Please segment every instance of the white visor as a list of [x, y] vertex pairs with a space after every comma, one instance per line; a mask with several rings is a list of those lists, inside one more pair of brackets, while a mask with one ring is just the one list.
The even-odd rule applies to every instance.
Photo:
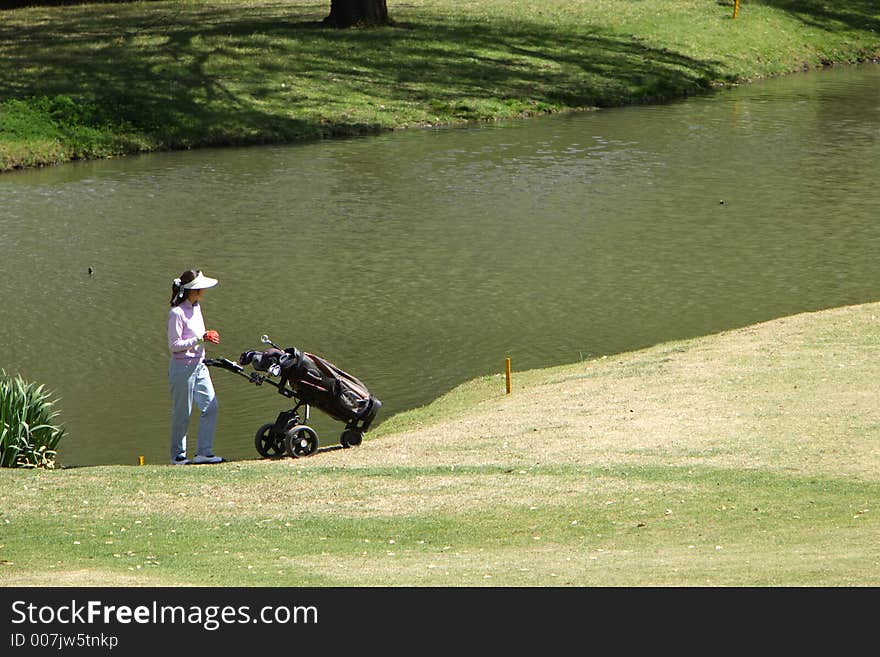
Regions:
[[218, 284], [219, 280], [204, 276], [200, 270], [195, 279], [181, 286], [185, 289], [201, 289], [210, 288]]

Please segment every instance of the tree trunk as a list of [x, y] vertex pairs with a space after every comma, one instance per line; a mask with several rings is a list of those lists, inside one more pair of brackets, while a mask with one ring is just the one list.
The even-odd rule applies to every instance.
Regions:
[[363, 26], [385, 25], [389, 23], [386, 0], [331, 0], [331, 7], [330, 14], [324, 19], [324, 23], [339, 28], [348, 28], [356, 25]]

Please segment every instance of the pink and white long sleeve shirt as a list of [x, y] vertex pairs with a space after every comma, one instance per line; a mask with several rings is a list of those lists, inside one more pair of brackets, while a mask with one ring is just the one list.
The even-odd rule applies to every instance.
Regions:
[[201, 340], [206, 331], [201, 309], [198, 303], [194, 305], [187, 299], [179, 305], [171, 308], [168, 317], [167, 329], [168, 345], [171, 352], [171, 358], [177, 361], [194, 364], [204, 360], [205, 350]]

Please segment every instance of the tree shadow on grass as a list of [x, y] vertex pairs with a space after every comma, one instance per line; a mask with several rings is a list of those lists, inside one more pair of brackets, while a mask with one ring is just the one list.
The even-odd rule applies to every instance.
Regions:
[[32, 7], [57, 7], [87, 4], [123, 4], [133, 2], [160, 2], [163, 0], [0, 0], [0, 11]]
[[586, 27], [565, 27], [499, 19], [484, 23], [464, 17], [442, 18], [397, 27], [357, 30], [317, 29], [327, 3], [296, 7], [252, 6], [245, 15], [238, 7], [169, 4], [147, 10], [123, 3], [110, 12], [95, 6], [66, 7], [46, 21], [6, 20], [0, 26], [0, 101], [12, 97], [67, 95], [98, 108], [96, 120], [128, 127], [169, 148], [200, 144], [252, 143], [334, 135], [375, 132], [384, 127], [377, 121], [352, 119], [328, 106], [336, 102], [369, 104], [387, 100], [424, 106], [425, 114], [442, 111], [462, 119], [482, 119], [474, 104], [506, 101], [516, 108], [527, 102], [542, 110], [661, 101], [707, 90], [722, 76], [717, 62], [696, 60], [674, 52], [650, 47], [637, 39]]
[[848, 0], [841, 2], [829, 2], [825, 0], [762, 0], [761, 4], [785, 11], [808, 25], [825, 30], [838, 30], [842, 25], [855, 30], [880, 32], [880, 4], [875, 0]]
[[[842, 26], [854, 30], [880, 32], [880, 4], [875, 0], [848, 0], [844, 2], [828, 2], [824, 0], [760, 0], [757, 4], [765, 5], [786, 12], [807, 25], [826, 31], [839, 31]], [[734, 0], [717, 0], [718, 5], [730, 7], [733, 12]], [[740, 9], [741, 16], [748, 17], [748, 5], [743, 5]]]

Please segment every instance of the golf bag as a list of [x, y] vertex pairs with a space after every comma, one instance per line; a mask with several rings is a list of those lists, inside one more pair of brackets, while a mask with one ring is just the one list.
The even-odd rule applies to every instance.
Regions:
[[279, 391], [289, 386], [300, 400], [323, 411], [332, 418], [350, 425], [356, 424], [366, 431], [381, 406], [379, 400], [373, 397], [361, 381], [321, 357], [290, 347], [283, 350], [274, 347], [264, 351], [246, 351], [239, 358], [240, 365], [250, 364], [254, 370], [267, 372], [279, 377]]

